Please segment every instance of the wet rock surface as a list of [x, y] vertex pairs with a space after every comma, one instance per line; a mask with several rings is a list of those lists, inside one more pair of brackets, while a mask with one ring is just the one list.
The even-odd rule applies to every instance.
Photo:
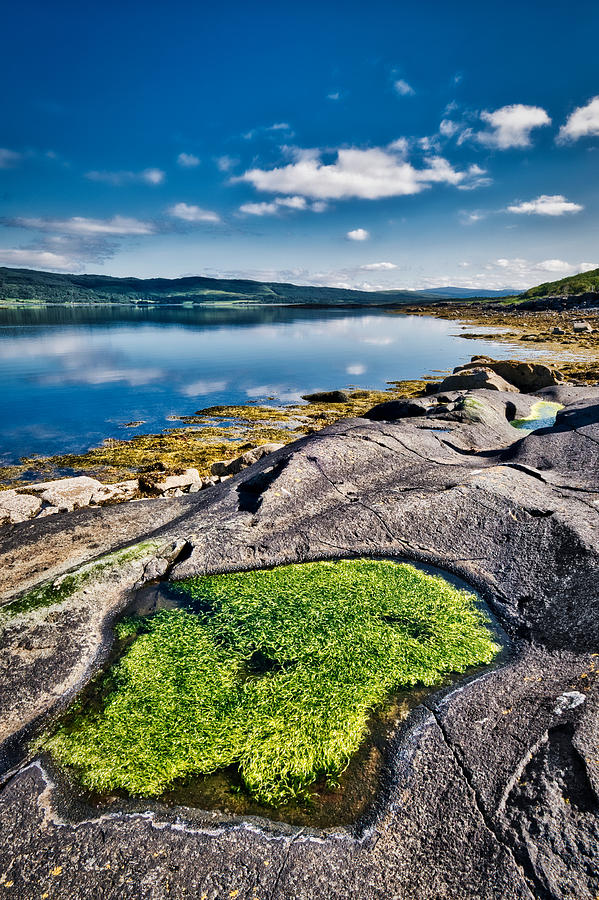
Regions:
[[[107, 898], [361, 898], [596, 898], [599, 888], [596, 863], [599, 832], [599, 710], [597, 681], [599, 642], [599, 389], [556, 385], [528, 395], [492, 390], [445, 393], [421, 411], [397, 411], [387, 419], [346, 419], [276, 451], [206, 492], [81, 510], [6, 526], [0, 538], [0, 573], [3, 674], [2, 709], [4, 784], [0, 797], [0, 881], [14, 897]], [[431, 697], [411, 714], [389, 751], [383, 782], [369, 814], [353, 827], [319, 831], [139, 801], [107, 816], [81, 802], [42, 756], [27, 755], [27, 739], [52, 719], [100, 666], [111, 644], [111, 623], [137, 587], [159, 579], [356, 555], [395, 557], [430, 563], [465, 579], [483, 594], [513, 641], [513, 654], [501, 667]], [[522, 436], [508, 420], [528, 413], [538, 398], [564, 403], [555, 426]], [[55, 586], [46, 604], [28, 608], [22, 592], [50, 579]], [[66, 592], [60, 576], [92, 563], [91, 574]], [[93, 569], [103, 555], [143, 543], [138, 552]]]

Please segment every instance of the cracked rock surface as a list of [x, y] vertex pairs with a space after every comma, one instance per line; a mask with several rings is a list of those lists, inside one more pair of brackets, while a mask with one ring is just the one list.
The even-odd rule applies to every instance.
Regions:
[[[84, 509], [8, 527], [0, 539], [0, 611], [2, 675], [0, 740], [5, 777], [0, 797], [0, 886], [12, 897], [131, 898], [203, 897], [207, 900], [440, 898], [578, 898], [591, 900], [599, 894], [599, 707], [596, 674], [599, 669], [599, 389], [555, 385], [530, 396], [485, 389], [460, 395], [452, 392], [432, 409], [391, 409], [371, 419], [346, 419], [274, 452], [211, 491], [136, 504]], [[316, 830], [136, 801], [107, 816], [83, 803], [41, 756], [28, 754], [27, 743], [95, 673], [110, 649], [111, 623], [139, 585], [160, 579], [357, 555], [390, 556], [433, 564], [466, 580], [483, 594], [512, 640], [512, 653], [501, 666], [432, 696], [414, 710], [390, 746], [381, 788], [366, 818], [352, 826]], [[526, 415], [539, 398], [565, 404], [554, 427], [523, 436], [507, 419]], [[53, 587], [34, 603], [22, 594], [48, 580]]]

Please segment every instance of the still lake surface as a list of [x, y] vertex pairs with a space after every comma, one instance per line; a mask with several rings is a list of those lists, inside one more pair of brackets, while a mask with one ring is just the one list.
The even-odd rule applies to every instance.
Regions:
[[[456, 322], [427, 317], [412, 317], [371, 309], [304, 309], [268, 306], [141, 309], [107, 307], [0, 309], [0, 462], [11, 463], [23, 456], [81, 451], [100, 443], [104, 437], [128, 438], [136, 433], [151, 433], [176, 424], [165, 417], [189, 414], [204, 406], [259, 401], [292, 402], [311, 390], [349, 387], [385, 388], [388, 381], [414, 378], [453, 367], [479, 353], [507, 358], [515, 352], [509, 345], [458, 337], [465, 327]], [[145, 423], [134, 429], [123, 427], [136, 419]], [[518, 350], [518, 356], [534, 357], [535, 352]]]

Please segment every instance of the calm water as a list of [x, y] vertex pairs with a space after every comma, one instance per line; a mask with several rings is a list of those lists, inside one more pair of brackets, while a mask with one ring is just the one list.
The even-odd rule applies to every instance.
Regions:
[[[478, 352], [506, 357], [513, 353], [509, 346], [484, 341], [459, 339], [460, 324], [432, 318], [401, 316], [374, 310], [311, 310], [276, 307], [181, 309], [122, 309], [106, 307], [94, 309], [0, 310], [0, 461], [11, 462], [25, 455], [85, 450], [108, 436], [127, 437], [135, 433], [157, 431], [171, 424], [165, 417], [192, 413], [207, 405], [261, 401], [272, 397], [281, 402], [295, 401], [308, 391], [349, 386], [381, 388], [390, 380], [401, 380], [451, 368]], [[134, 430], [123, 427], [126, 422], [143, 419], [145, 424]]]

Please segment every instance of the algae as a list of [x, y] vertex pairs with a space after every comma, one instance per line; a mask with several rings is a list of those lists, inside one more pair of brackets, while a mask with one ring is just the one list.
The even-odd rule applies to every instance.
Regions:
[[552, 427], [555, 423], [557, 412], [563, 408], [563, 404], [551, 401], [540, 400], [534, 403], [528, 416], [523, 418], [515, 419], [511, 421], [511, 425], [516, 428], [529, 432], [543, 428]]
[[394, 382], [387, 391], [354, 391], [348, 403], [338, 404], [310, 403], [303, 405], [268, 406], [264, 405], [216, 406], [196, 411], [195, 415], [178, 417], [187, 427], [169, 428], [157, 434], [140, 434], [128, 439], [107, 438], [101, 445], [83, 453], [24, 458], [19, 465], [0, 467], [0, 481], [7, 487], [26, 483], [40, 477], [57, 477], [65, 473], [92, 475], [109, 484], [138, 474], [153, 472], [178, 473], [189, 467], [197, 468], [201, 476], [208, 476], [213, 462], [229, 458], [265, 443], [288, 443], [303, 435], [333, 423], [341, 418], [361, 415], [375, 405], [386, 400], [424, 394], [425, 381]]
[[121, 638], [142, 631], [105, 679], [102, 701], [91, 708], [77, 708], [46, 743], [56, 760], [74, 768], [84, 786], [95, 791], [124, 790], [134, 795], [156, 796], [180, 780], [236, 766], [243, 790], [259, 802], [276, 806], [305, 795], [317, 778], [337, 779], [360, 746], [368, 730], [369, 717], [396, 690], [438, 684], [448, 673], [461, 673], [473, 665], [490, 662], [499, 650], [473, 595], [407, 564], [363, 559], [293, 565], [267, 570], [194, 578], [174, 585], [185, 608], [161, 611], [139, 623], [131, 619], [121, 627]]
[[83, 565], [76, 570], [58, 577], [26, 592], [19, 597], [3, 606], [0, 610], [0, 627], [2, 622], [21, 614], [60, 603], [66, 600], [93, 578], [112, 567], [121, 565], [143, 557], [160, 546], [160, 542], [148, 540], [105, 555], [94, 561]]

